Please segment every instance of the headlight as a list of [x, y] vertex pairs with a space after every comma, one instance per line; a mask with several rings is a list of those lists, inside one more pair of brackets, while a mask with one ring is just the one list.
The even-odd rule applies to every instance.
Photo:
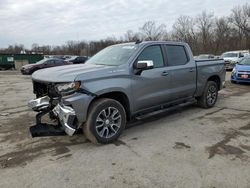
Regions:
[[79, 81], [74, 82], [61, 84], [57, 84], [55, 87], [57, 92], [62, 95], [68, 95], [73, 93], [79, 89], [81, 85], [81, 82]]
[[232, 60], [231, 63], [232, 64], [236, 64], [237, 62]]
[[233, 68], [232, 73], [233, 74], [237, 73], [236, 72], [236, 68]]

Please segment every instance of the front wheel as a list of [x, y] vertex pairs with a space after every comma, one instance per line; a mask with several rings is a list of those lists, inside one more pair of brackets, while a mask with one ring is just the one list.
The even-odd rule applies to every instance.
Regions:
[[88, 117], [86, 122], [83, 126], [84, 133], [87, 139], [94, 143], [100, 143], [105, 144], [110, 143], [118, 139], [118, 138], [124, 129], [126, 124], [126, 114], [123, 106], [117, 101], [112, 99], [102, 98], [103, 99], [98, 99], [92, 103], [89, 110]]
[[216, 82], [212, 81], [208, 81], [206, 85], [203, 93], [201, 97], [198, 98], [198, 105], [204, 108], [210, 108], [214, 106], [217, 100], [218, 94], [218, 86]]

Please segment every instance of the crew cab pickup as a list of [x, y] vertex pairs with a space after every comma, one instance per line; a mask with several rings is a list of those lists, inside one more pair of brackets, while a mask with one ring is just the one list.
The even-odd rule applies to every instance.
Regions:
[[218, 91], [223, 88], [225, 80], [225, 72], [224, 61], [219, 59], [213, 60], [205, 60], [195, 61], [190, 48], [187, 43], [175, 42], [144, 41], [146, 42], [126, 43], [110, 46], [102, 50], [91, 58], [84, 64], [63, 66], [47, 69], [37, 71], [32, 74], [33, 88], [37, 98], [29, 101], [29, 106], [34, 110], [42, 114], [50, 113], [50, 116], [57, 119], [62, 129], [69, 135], [73, 135], [77, 130], [82, 128], [86, 138], [95, 143], [108, 143], [112, 142], [118, 138], [124, 129], [127, 122], [132, 120], [143, 119], [149, 116], [174, 108], [195, 103], [204, 108], [209, 108], [214, 106], [217, 100]]

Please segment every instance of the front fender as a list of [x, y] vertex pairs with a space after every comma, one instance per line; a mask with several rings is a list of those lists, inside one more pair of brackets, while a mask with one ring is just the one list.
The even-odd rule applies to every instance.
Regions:
[[94, 96], [92, 96], [85, 94], [79, 93], [75, 93], [75, 94], [68, 96], [63, 97], [62, 99], [62, 103], [65, 105], [72, 106], [75, 111], [76, 116], [78, 120], [79, 125], [78, 129], [87, 119], [88, 108], [91, 102], [94, 98]]

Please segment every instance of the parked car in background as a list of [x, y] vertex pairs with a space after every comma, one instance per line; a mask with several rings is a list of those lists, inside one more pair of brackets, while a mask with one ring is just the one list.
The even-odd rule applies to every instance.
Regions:
[[73, 57], [69, 59], [67, 59], [67, 61], [72, 62], [74, 64], [82, 64], [86, 62], [89, 58], [90, 57], [84, 56], [77, 56]]
[[246, 82], [250, 83], [250, 57], [246, 57], [244, 58], [238, 63], [237, 63], [232, 72], [231, 77], [231, 82], [234, 83]]
[[243, 50], [242, 53], [244, 57], [249, 56], [250, 55], [250, 51], [248, 50]]
[[38, 63], [25, 65], [21, 68], [21, 73], [24, 74], [31, 74], [37, 70], [47, 68], [58, 66], [65, 65], [73, 64], [71, 62], [65, 61], [61, 59], [57, 58], [53, 58], [47, 59], [46, 58], [42, 60], [37, 62]]
[[225, 62], [225, 66], [226, 70], [232, 70], [238, 62], [240, 62], [244, 56], [242, 52], [240, 51], [229, 51], [231, 52], [227, 52], [223, 53], [221, 57], [223, 58]]
[[213, 59], [216, 57], [212, 54], [201, 54], [195, 58], [198, 60], [204, 60], [209, 59]]

